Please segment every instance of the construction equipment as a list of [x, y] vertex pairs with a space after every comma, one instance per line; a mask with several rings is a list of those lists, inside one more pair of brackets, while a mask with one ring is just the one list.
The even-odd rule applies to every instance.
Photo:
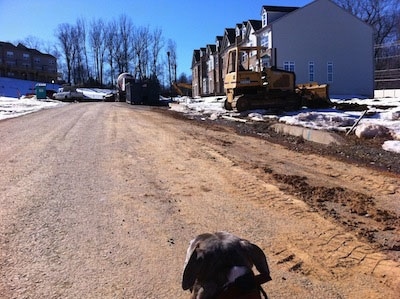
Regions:
[[265, 109], [296, 110], [308, 102], [312, 102], [315, 106], [322, 105], [326, 106], [329, 102], [328, 89], [328, 85], [321, 85], [314, 83], [301, 85], [297, 87], [295, 81], [296, 76], [294, 72], [279, 69], [275, 67], [265, 68], [262, 69], [261, 56], [261, 51], [266, 49], [259, 46], [236, 46], [228, 51], [224, 86], [226, 94], [225, 109], [230, 110], [243, 111], [251, 109]]
[[302, 101], [302, 106], [306, 106], [309, 108], [324, 108], [332, 106], [332, 103], [329, 98], [329, 84], [319, 84], [316, 82], [311, 82], [306, 84], [298, 84], [296, 87], [296, 92], [301, 95]]
[[188, 83], [178, 82], [173, 82], [172, 85], [176, 92], [181, 96], [191, 96], [192, 94], [192, 85]]

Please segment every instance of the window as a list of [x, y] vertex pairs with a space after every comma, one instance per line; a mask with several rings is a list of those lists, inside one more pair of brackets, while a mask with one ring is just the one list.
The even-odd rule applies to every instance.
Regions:
[[269, 58], [265, 56], [266, 57], [262, 57], [262, 69], [270, 67], [270, 60]]
[[311, 82], [315, 81], [314, 65], [314, 62], [309, 62], [309, 68], [308, 66], [309, 74], [309, 81]]
[[286, 61], [285, 63], [284, 61], [284, 70], [294, 72], [295, 70], [295, 62], [290, 61]]
[[23, 53], [23, 58], [24, 60], [28, 60], [30, 57], [31, 56], [27, 53]]
[[14, 52], [10, 51], [7, 51], [7, 57], [14, 57]]
[[203, 92], [202, 90], [203, 94], [207, 94], [208, 93], [207, 78], [203, 78]]
[[236, 27], [236, 37], [239, 37], [240, 35], [240, 28], [238, 27]]
[[265, 11], [262, 15], [262, 25], [263, 27], [267, 25], [267, 14]]
[[261, 38], [261, 46], [264, 47], [269, 48], [269, 35], [268, 33], [264, 33]]
[[34, 60], [35, 63], [40, 63], [40, 58], [39, 57], [35, 57]]
[[242, 55], [242, 59], [241, 60], [243, 63], [247, 61], [248, 57], [248, 54], [245, 52], [243, 52]]
[[328, 62], [327, 65], [327, 81], [329, 82], [333, 82], [333, 62]]
[[214, 57], [210, 57], [209, 61], [208, 62], [208, 70], [209, 72], [213, 70], [214, 69], [213, 58]]

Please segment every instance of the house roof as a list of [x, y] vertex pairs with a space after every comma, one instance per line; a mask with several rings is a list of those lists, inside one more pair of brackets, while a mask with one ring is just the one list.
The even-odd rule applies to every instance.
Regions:
[[192, 69], [196, 63], [197, 64], [200, 60], [200, 51], [199, 49], [195, 49], [193, 52], [192, 63]]
[[235, 29], [233, 28], [226, 28], [225, 31], [225, 35], [229, 41], [230, 43], [234, 43], [235, 41]]
[[248, 23], [249, 24], [252, 26], [255, 31], [259, 30], [262, 26], [262, 21], [260, 20], [249, 20]]
[[216, 36], [216, 41], [215, 39], [216, 43], [216, 51], [217, 51], [219, 52], [221, 48], [223, 37], [224, 36]]
[[6, 46], [10, 48], [19, 49], [17, 50], [25, 51], [36, 54], [37, 55], [47, 56], [55, 59], [55, 56], [52, 55], [47, 53], [43, 53], [36, 49], [26, 47], [26, 46], [21, 43], [17, 43], [19, 44], [16, 46], [9, 42], [0, 42], [0, 46]]
[[209, 48], [210, 53], [215, 53], [216, 49], [216, 45], [214, 44], [208, 44], [207, 47], [208, 50]]
[[12, 43], [8, 42], [0, 42], [0, 46], [4, 46], [15, 47]]
[[296, 7], [280, 6], [271, 6], [265, 5], [263, 6], [262, 7], [262, 13], [263, 11], [272, 12], [291, 12], [299, 8], [300, 7]]
[[282, 21], [282, 20], [295, 14], [299, 13], [304, 10], [308, 9], [308, 7], [310, 7], [319, 3], [320, 2], [325, 2], [332, 5], [337, 8], [341, 10], [345, 13], [349, 15], [353, 18], [365, 24], [365, 25], [370, 27], [373, 28], [372, 25], [369, 24], [365, 22], [353, 14], [336, 3], [330, 0], [314, 0], [308, 4], [293, 11], [292, 12], [287, 14], [281, 18], [273, 22], [273, 23]]
[[236, 24], [236, 28], [242, 29], [241, 28], [243, 27], [243, 23], [238, 23]]

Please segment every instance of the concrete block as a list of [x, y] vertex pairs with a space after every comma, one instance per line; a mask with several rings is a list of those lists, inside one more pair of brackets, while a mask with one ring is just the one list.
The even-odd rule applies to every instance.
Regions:
[[340, 145], [345, 143], [345, 139], [335, 133], [319, 130], [312, 129], [296, 126], [278, 123], [271, 126], [278, 133], [301, 137], [305, 140], [322, 144], [326, 145], [335, 144]]

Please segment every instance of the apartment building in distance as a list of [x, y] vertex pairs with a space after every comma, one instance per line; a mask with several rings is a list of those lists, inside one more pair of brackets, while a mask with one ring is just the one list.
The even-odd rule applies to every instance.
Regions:
[[35, 49], [28, 48], [20, 43], [16, 46], [8, 42], [0, 42], [0, 77], [6, 77], [18, 79], [37, 81], [48, 83], [57, 81], [57, 59], [52, 55], [41, 52]]

